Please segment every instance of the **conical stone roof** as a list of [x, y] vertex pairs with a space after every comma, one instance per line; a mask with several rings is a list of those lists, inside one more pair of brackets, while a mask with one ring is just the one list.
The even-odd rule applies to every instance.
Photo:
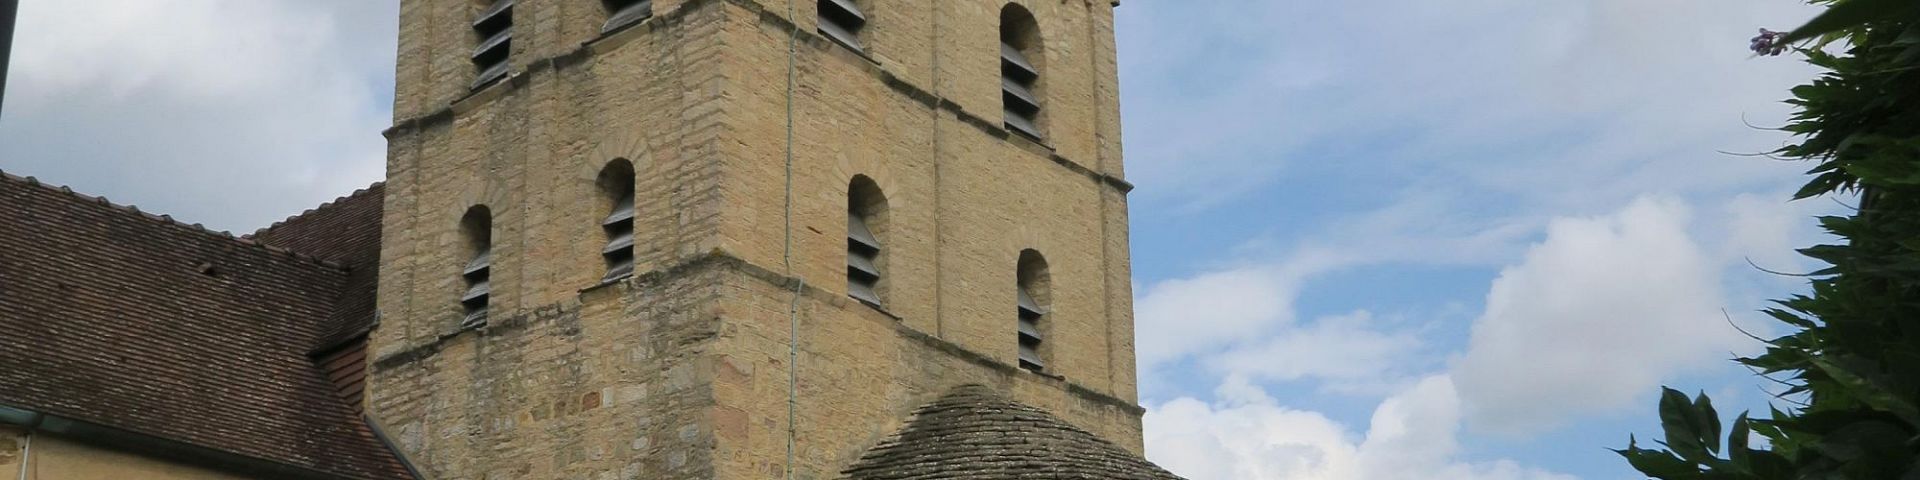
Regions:
[[874, 448], [845, 472], [849, 480], [1179, 480], [1175, 475], [1091, 433], [1074, 426], [1042, 410], [1008, 400], [985, 386], [962, 386], [934, 402], [919, 408], [903, 430]]

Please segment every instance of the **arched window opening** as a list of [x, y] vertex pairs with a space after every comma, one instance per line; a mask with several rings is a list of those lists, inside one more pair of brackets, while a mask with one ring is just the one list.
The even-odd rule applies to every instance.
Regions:
[[476, 88], [484, 86], [504, 77], [508, 70], [512, 40], [514, 0], [480, 0], [487, 5], [471, 24], [479, 42], [470, 57], [478, 74], [472, 86]]
[[603, 26], [602, 33], [607, 33], [644, 20], [652, 15], [651, 0], [601, 0], [609, 19]]
[[819, 32], [848, 48], [859, 51], [864, 49], [860, 41], [860, 32], [867, 23], [867, 19], [855, 0], [818, 0], [817, 4]]
[[602, 220], [602, 227], [608, 241], [601, 251], [607, 270], [602, 282], [614, 281], [631, 275], [635, 267], [635, 173], [630, 162], [620, 159], [609, 163], [600, 173], [597, 183], [611, 213]]
[[1017, 268], [1017, 291], [1019, 367], [1037, 372], [1046, 370], [1047, 349], [1045, 343], [1047, 322], [1051, 300], [1051, 280], [1046, 261], [1038, 252], [1030, 249], [1021, 252]]
[[877, 307], [883, 305], [885, 260], [883, 242], [887, 228], [887, 201], [875, 182], [864, 176], [856, 176], [850, 183], [848, 202], [847, 274], [849, 295], [862, 302]]
[[1000, 31], [1004, 121], [1008, 129], [1035, 139], [1042, 138], [1041, 123], [1043, 83], [1041, 73], [1045, 60], [1040, 38], [1039, 26], [1032, 14], [1018, 4], [1009, 4], [1002, 9]]
[[487, 316], [490, 300], [491, 235], [492, 221], [490, 210], [485, 206], [473, 206], [461, 219], [461, 234], [465, 241], [466, 256], [467, 260], [462, 271], [462, 277], [467, 288], [459, 300], [465, 315], [462, 322], [462, 328], [484, 325], [487, 321]]

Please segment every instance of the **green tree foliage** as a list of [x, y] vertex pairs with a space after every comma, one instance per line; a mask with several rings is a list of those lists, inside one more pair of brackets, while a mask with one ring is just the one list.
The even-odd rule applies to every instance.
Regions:
[[[1620, 453], [1640, 472], [1657, 479], [1920, 479], [1920, 20], [1920, 0], [1813, 0], [1828, 7], [1824, 13], [1797, 30], [1756, 40], [1755, 50], [1765, 53], [1764, 44], [1789, 45], [1827, 73], [1791, 91], [1797, 112], [1786, 129], [1799, 142], [1776, 151], [1779, 156], [1812, 162], [1811, 179], [1794, 197], [1800, 199], [1832, 195], [1859, 195], [1858, 208], [1850, 215], [1819, 218], [1820, 225], [1842, 241], [1800, 250], [1828, 266], [1810, 275], [1810, 292], [1781, 300], [1765, 312], [1794, 332], [1768, 341], [1764, 355], [1736, 359], [1784, 385], [1778, 404], [1766, 420], [1739, 415], [1724, 432], [1718, 414], [1704, 395], [1691, 399], [1673, 389], [1666, 389], [1658, 407], [1664, 435], [1658, 450], [1640, 447], [1634, 438]], [[1748, 444], [1753, 433], [1770, 441], [1764, 449]]]

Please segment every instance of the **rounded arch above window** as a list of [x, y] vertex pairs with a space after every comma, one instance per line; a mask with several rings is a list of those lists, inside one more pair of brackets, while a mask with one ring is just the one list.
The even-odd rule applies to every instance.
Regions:
[[596, 178], [595, 183], [603, 198], [616, 201], [623, 198], [631, 198], [634, 192], [636, 172], [633, 165], [629, 160], [622, 158], [617, 158], [606, 163], [602, 168]]
[[1041, 253], [1033, 249], [1025, 249], [1020, 253], [1017, 268], [1017, 279], [1019, 286], [1044, 307], [1050, 302], [1051, 275], [1049, 269], [1048, 263]]
[[886, 213], [887, 205], [887, 199], [876, 181], [865, 175], [855, 175], [849, 182], [848, 196], [849, 202], [849, 212], [864, 216], [878, 216]]
[[489, 207], [485, 205], [473, 205], [463, 215], [460, 222], [461, 232], [469, 252], [480, 252], [488, 250], [491, 244], [492, 214]]
[[1042, 37], [1038, 21], [1034, 15], [1025, 7], [1017, 3], [1007, 3], [1000, 12], [1000, 39], [1002, 43], [1014, 47], [1030, 57], [1034, 57], [1043, 53]]

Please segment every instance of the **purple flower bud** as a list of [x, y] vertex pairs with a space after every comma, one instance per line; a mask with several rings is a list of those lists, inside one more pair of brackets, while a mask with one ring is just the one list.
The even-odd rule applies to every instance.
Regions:
[[1758, 55], [1769, 56], [1775, 56], [1779, 55], [1785, 51], [1786, 45], [1780, 44], [1779, 41], [1786, 33], [1782, 32], [1771, 31], [1762, 27], [1759, 31], [1759, 35], [1750, 40], [1750, 50], [1754, 52]]

